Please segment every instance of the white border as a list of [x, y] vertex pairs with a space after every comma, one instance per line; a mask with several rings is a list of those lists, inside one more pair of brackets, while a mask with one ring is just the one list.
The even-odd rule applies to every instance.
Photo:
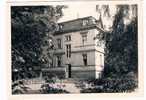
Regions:
[[[48, 2], [44, 1], [40, 2], [33, 2], [32, 1], [30, 2], [7, 2], [7, 10], [6, 11], [8, 12], [6, 16], [7, 22], [6, 21], [7, 26], [6, 27], [7, 33], [5, 37], [7, 38], [5, 42], [6, 48], [7, 70], [6, 72], [7, 76], [7, 92], [9, 99], [10, 100], [17, 100], [15, 99], [22, 100], [26, 100], [24, 99], [32, 100], [36, 99], [37, 100], [46, 100], [50, 98], [53, 99], [58, 100], [56, 99], [61, 99], [65, 100], [70, 99], [85, 99], [83, 100], [90, 99], [102, 99], [105, 97], [111, 98], [114, 99], [117, 97], [119, 98], [123, 98], [124, 96], [125, 100], [127, 97], [133, 96], [134, 98], [143, 96], [143, 86], [144, 88], [143, 78], [144, 74], [143, 76], [143, 42], [143, 26], [142, 28], [143, 23], [143, 19], [142, 14], [143, 14], [142, 9], [143, 5], [141, 0], [136, 0], [131, 2], [129, 1], [124, 0], [122, 1], [96, 1], [88, 2], [82, 1], [70, 2], [72, 1], [64, 2]], [[11, 95], [11, 65], [10, 67], [11, 61], [11, 55], [10, 53], [11, 43], [10, 39], [11, 41], [10, 32], [11, 34], [10, 27], [10, 14], [9, 16], [10, 9], [8, 9], [10, 6], [11, 5], [16, 5], [14, 6], [23, 5], [52, 5], [63, 4], [67, 4], [70, 3], [85, 3], [92, 4], [90, 3], [108, 4], [128, 4], [138, 4], [139, 9], [138, 10], [138, 34], [139, 32], [138, 36], [139, 42], [138, 40], [139, 46], [139, 81], [140, 87], [139, 92], [135, 93], [114, 93], [90, 94], [52, 94], [46, 95], [42, 94], [36, 95]], [[62, 0], [58, 0], [60, 1]], [[9, 31], [8, 29], [9, 27]]]

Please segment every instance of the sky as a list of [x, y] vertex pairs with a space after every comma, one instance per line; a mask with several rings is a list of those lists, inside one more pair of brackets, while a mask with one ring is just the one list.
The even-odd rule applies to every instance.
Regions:
[[[69, 7], [64, 9], [63, 8], [63, 12], [64, 16], [61, 18], [60, 19], [58, 22], [62, 22], [70, 20], [84, 17], [91, 16], [95, 17], [98, 21], [99, 17], [99, 14], [96, 10], [96, 5], [99, 5], [99, 8], [100, 10], [102, 5], [96, 4], [90, 3], [92, 4], [84, 3], [74, 3], [66, 5]], [[113, 5], [109, 5], [110, 13], [111, 17], [107, 17], [103, 16], [103, 10], [102, 13], [102, 20], [104, 27], [105, 30], [110, 30], [112, 26], [115, 14], [116, 14], [116, 5], [112, 4]], [[123, 20], [126, 22], [124, 23], [130, 23], [130, 20], [128, 19]]]
[[[60, 19], [58, 22], [62, 22], [70, 20], [84, 17], [88, 16], [92, 16], [96, 18], [97, 19], [99, 18], [99, 14], [96, 10], [96, 4], [90, 4], [86, 3], [84, 4], [77, 3], [73, 4], [69, 4], [68, 7], [69, 8], [63, 9], [63, 14], [65, 15], [61, 18]], [[111, 27], [113, 20], [113, 18], [105, 18], [104, 16], [103, 21], [103, 22], [106, 27], [108, 31], [109, 27]], [[115, 15], [116, 9], [115, 10], [115, 5], [110, 5], [110, 9], [111, 9], [110, 11], [111, 15]], [[100, 6], [101, 8], [101, 5]]]
[[96, 8], [95, 10], [95, 5], [89, 4], [91, 5], [86, 4], [82, 5], [80, 3], [76, 4], [68, 5], [68, 8], [67, 8], [63, 10], [64, 16], [58, 21], [61, 22], [69, 20], [78, 18], [83, 17], [90, 16], [97, 17], [96, 12], [95, 14]]

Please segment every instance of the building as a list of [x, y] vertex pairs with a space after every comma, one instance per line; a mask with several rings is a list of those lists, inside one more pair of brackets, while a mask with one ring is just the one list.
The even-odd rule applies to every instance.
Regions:
[[59, 24], [59, 30], [55, 32], [54, 36], [56, 45], [57, 45], [56, 49], [53, 51], [52, 51], [54, 55], [51, 66], [42, 70], [44, 74], [44, 75], [49, 74], [55, 74], [63, 78], [79, 78], [92, 79], [99, 78], [101, 75], [104, 68], [104, 45], [97, 39], [95, 39], [100, 32], [104, 32], [102, 28], [103, 28], [103, 26], [101, 20], [96, 20], [94, 17], [90, 16], [89, 17], [79, 18], [72, 20], [60, 23]]

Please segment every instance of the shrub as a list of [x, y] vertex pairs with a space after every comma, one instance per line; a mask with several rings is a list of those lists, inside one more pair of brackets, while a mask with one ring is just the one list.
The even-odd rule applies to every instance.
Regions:
[[115, 92], [119, 93], [128, 92], [132, 92], [138, 87], [138, 83], [137, 78], [135, 78], [131, 73], [129, 74], [122, 76], [124, 77], [119, 77], [105, 78], [93, 80], [89, 81], [89, 83], [93, 83], [94, 84], [94, 88], [91, 89], [91, 88], [81, 90], [81, 93], [117, 93]]
[[41, 91], [43, 94], [54, 93], [69, 93], [69, 92], [65, 90], [60, 88], [61, 86], [60, 85], [56, 85], [56, 86], [53, 84], [48, 84], [50, 83], [46, 84], [43, 84], [41, 87]]
[[30, 88], [25, 86], [24, 83], [24, 81], [23, 80], [19, 80], [12, 83], [12, 94], [23, 94], [27, 92], [29, 88], [30, 90]]
[[61, 84], [57, 84], [57, 82], [61, 82], [60, 81], [57, 76], [56, 77], [52, 77], [50, 80], [48, 77], [45, 78], [46, 82], [45, 80], [46, 83], [41, 86], [41, 91], [43, 94], [54, 93], [69, 93], [69, 92], [63, 89], [62, 88], [66, 85]]

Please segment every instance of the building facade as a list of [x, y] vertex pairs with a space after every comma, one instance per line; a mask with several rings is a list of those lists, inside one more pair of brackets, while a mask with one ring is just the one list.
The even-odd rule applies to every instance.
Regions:
[[79, 78], [92, 79], [99, 78], [101, 75], [104, 68], [104, 45], [96, 38], [97, 36], [100, 32], [104, 32], [102, 28], [102, 23], [100, 20], [96, 20], [94, 17], [90, 16], [88, 17], [80, 18], [73, 20], [68, 21], [60, 23], [59, 24], [59, 29], [54, 35], [56, 47], [52, 54], [54, 54], [52, 64], [51, 66], [43, 70], [46, 73], [53, 73], [61, 77], [61, 76], [64, 78]]

